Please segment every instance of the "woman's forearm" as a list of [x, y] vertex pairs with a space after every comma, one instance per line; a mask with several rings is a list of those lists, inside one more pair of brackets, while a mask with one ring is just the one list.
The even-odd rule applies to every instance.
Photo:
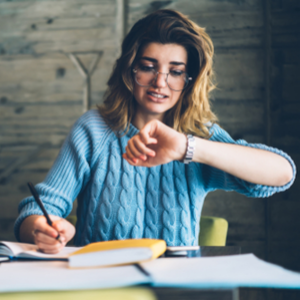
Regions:
[[[270, 151], [263, 150], [245, 146], [207, 140], [201, 138], [195, 137], [196, 144], [193, 157], [193, 161], [209, 165], [244, 180], [257, 184], [273, 186], [282, 186], [288, 183], [293, 177], [293, 172], [292, 167], [288, 160], [281, 156]], [[146, 124], [139, 133], [130, 139], [126, 148], [126, 152], [122, 156], [132, 165], [149, 167], [168, 163], [173, 160], [183, 161], [187, 148], [187, 136], [178, 132], [159, 121], [153, 120]]]
[[238, 145], [211, 141], [199, 138], [196, 138], [196, 147], [193, 159], [193, 161], [203, 163], [222, 170], [241, 179], [257, 184], [260, 184], [272, 186], [282, 186], [288, 183], [293, 178], [293, 172], [291, 164], [283, 157], [275, 153], [265, 150]]

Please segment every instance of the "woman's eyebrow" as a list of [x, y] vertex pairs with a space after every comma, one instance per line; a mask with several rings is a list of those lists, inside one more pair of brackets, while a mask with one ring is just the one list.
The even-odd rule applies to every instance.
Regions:
[[185, 67], [186, 64], [182, 62], [174, 61], [172, 61], [168, 64], [177, 65], [184, 65]]
[[[145, 57], [141, 57], [141, 59], [149, 61], [154, 63], [158, 63], [158, 60], [157, 60], [153, 58], [144, 56]], [[186, 66], [186, 64], [182, 62], [176, 61], [172, 61], [170, 62], [169, 63], [169, 64], [176, 65], [182, 65]]]
[[150, 57], [143, 56], [145, 57], [141, 57], [141, 59], [150, 61], [155, 63], [159, 62], [155, 59]]

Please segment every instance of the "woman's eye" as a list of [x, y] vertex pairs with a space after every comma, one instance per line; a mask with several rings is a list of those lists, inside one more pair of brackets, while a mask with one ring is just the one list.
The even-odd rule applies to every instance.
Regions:
[[170, 75], [175, 77], [182, 76], [184, 73], [184, 71], [180, 70], [171, 70], [170, 73]]
[[139, 67], [141, 71], [146, 72], [153, 72], [153, 70], [155, 70], [153, 66], [143, 66], [143, 65]]

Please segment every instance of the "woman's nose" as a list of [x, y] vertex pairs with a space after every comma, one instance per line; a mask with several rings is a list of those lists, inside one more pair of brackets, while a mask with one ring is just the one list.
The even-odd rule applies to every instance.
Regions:
[[156, 77], [153, 83], [154, 86], [160, 87], [164, 87], [168, 84], [166, 82], [167, 80], [167, 74], [159, 72], [158, 72]]

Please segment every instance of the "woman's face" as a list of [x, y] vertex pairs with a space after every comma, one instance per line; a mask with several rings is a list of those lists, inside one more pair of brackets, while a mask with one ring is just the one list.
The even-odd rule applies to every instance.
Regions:
[[[167, 75], [162, 73], [168, 73], [172, 72], [174, 79], [179, 74], [187, 71], [187, 52], [183, 46], [176, 44], [171, 44], [149, 43], [144, 49], [140, 58], [135, 67], [135, 69], [141, 69], [146, 71], [144, 73], [150, 73], [155, 70], [160, 72], [157, 76], [156, 80], [150, 81], [151, 85], [147, 87], [139, 85], [135, 80], [133, 94], [137, 104], [137, 109], [136, 113], [142, 113], [144, 117], [156, 118], [162, 121], [165, 112], [173, 107], [178, 101], [182, 91], [173, 91], [168, 85], [166, 81]], [[168, 75], [169, 86], [172, 80], [170, 75]]]

